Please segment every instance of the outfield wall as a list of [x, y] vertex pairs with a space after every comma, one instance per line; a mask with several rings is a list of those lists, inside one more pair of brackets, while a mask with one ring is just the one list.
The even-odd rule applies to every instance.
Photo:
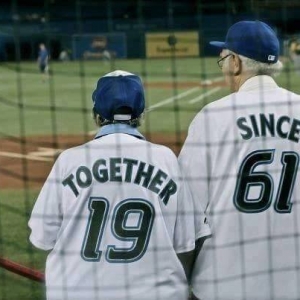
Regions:
[[[199, 56], [209, 56], [218, 54], [209, 45], [209, 41], [223, 39], [229, 26], [240, 19], [252, 19], [258, 17], [251, 14], [221, 14], [203, 15], [199, 16], [195, 15], [188, 17], [174, 18], [171, 27], [167, 19], [160, 18], [148, 20], [114, 20], [110, 26], [106, 20], [88, 20], [79, 26], [74, 20], [49, 22], [44, 24], [25, 24], [19, 27], [17, 32], [15, 29], [15, 25], [10, 22], [9, 24], [0, 24], [0, 61], [8, 60], [11, 61], [19, 59], [26, 60], [36, 59], [38, 48], [38, 44], [42, 42], [46, 43], [50, 49], [52, 59], [58, 59], [60, 51], [67, 49], [72, 50], [73, 35], [111, 34], [110, 35], [120, 34], [125, 36], [126, 44], [121, 56], [129, 58], [145, 58], [147, 55], [147, 47], [146, 43], [147, 35], [164, 32], [170, 33], [183, 31], [198, 31], [198, 37]], [[279, 22], [281, 16], [280, 12], [272, 14], [266, 15], [261, 14], [260, 18], [271, 25], [278, 32], [279, 38], [283, 40], [288, 33], [285, 26]], [[285, 15], [292, 15], [288, 18], [293, 20], [293, 15], [291, 11], [287, 11]], [[76, 54], [74, 57], [78, 58]]]

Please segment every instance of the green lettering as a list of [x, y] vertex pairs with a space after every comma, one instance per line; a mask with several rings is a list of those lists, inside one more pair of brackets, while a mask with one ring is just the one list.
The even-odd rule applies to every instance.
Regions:
[[[85, 166], [81, 166], [77, 169], [76, 174], [76, 179], [79, 186], [79, 187], [84, 188], [85, 188], [91, 185], [92, 181], [92, 175], [90, 169]], [[82, 178], [82, 174], [83, 174], [85, 178]]]
[[160, 170], [159, 169], [153, 178], [148, 188], [152, 191], [156, 193], [158, 193], [160, 189], [160, 185], [163, 183], [163, 179], [165, 179], [167, 178], [167, 174]]
[[124, 158], [123, 161], [124, 164], [126, 164], [125, 178], [125, 182], [131, 182], [132, 178], [133, 166], [138, 164], [138, 161], [136, 160]]
[[150, 165], [149, 166], [147, 170], [144, 170], [146, 165], [144, 162], [140, 162], [136, 175], [134, 182], [134, 183], [139, 184], [141, 183], [142, 178], [144, 178], [143, 184], [143, 187], [147, 188], [151, 179], [152, 174], [154, 169], [154, 166]]
[[260, 114], [261, 131], [261, 135], [265, 137], [266, 137], [267, 132], [267, 128], [272, 137], [274, 137], [275, 133], [274, 118], [274, 114], [269, 114], [269, 119], [267, 119], [267, 118], [264, 114]]
[[257, 138], [259, 135], [259, 131], [257, 123], [255, 116], [256, 115], [251, 115], [249, 116], [251, 121], [254, 133]]
[[111, 158], [110, 161], [110, 181], [118, 182], [122, 182], [121, 169], [120, 165], [121, 163], [121, 158]]
[[175, 182], [171, 179], [169, 181], [163, 189], [159, 195], [159, 196], [163, 201], [164, 204], [167, 205], [169, 200], [170, 196], [176, 193], [177, 189], [177, 186]]
[[288, 138], [290, 140], [294, 142], [298, 142], [299, 140], [300, 124], [300, 120], [294, 119], [292, 123], [290, 132]]
[[289, 134], [282, 131], [282, 123], [285, 122], [290, 123], [290, 118], [286, 116], [282, 116], [278, 119], [276, 128], [278, 135], [282, 138], [287, 138], [288, 135]]
[[79, 193], [76, 187], [74, 181], [73, 183], [74, 175], [72, 174], [70, 174], [67, 178], [62, 181], [62, 184], [65, 186], [69, 186], [76, 197], [80, 194]]
[[242, 138], [246, 140], [250, 139], [252, 136], [253, 135], [252, 132], [251, 128], [247, 126], [247, 123], [246, 118], [242, 117], [244, 118], [239, 118], [237, 121], [237, 126], [238, 126], [240, 130], [244, 131], [246, 133], [241, 133]]
[[100, 169], [100, 166], [106, 166], [106, 160], [102, 159], [98, 159], [94, 164], [92, 170], [94, 178], [99, 182], [103, 183], [108, 181], [108, 172], [106, 168]]

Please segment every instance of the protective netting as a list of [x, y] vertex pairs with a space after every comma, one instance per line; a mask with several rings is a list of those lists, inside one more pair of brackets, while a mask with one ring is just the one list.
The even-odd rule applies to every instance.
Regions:
[[[285, 67], [275, 80], [279, 86], [300, 94], [299, 80], [300, 58], [299, 1], [232, 1], [180, 1], [112, 0], [60, 1], [52, 0], [32, 1], [2, 0], [0, 13], [0, 299], [46, 299], [44, 275], [48, 252], [37, 250], [29, 241], [30, 231], [28, 224], [34, 204], [46, 179], [59, 155], [66, 149], [94, 140], [98, 130], [92, 117], [92, 94], [100, 77], [114, 70], [123, 70], [136, 74], [142, 79], [145, 90], [146, 108], [140, 131], [147, 141], [167, 146], [178, 156], [186, 139], [188, 129], [196, 114], [209, 104], [232, 93], [217, 63], [219, 52], [209, 45], [210, 40], [224, 41], [228, 27], [240, 20], [262, 20], [274, 28], [280, 43], [280, 59]], [[209, 186], [202, 208], [206, 211], [213, 235], [224, 238], [206, 240], [196, 272], [205, 274], [196, 285], [207, 287], [212, 299], [300, 299], [299, 178], [299, 151], [300, 111], [298, 98], [282, 92], [266, 93], [261, 82], [257, 98], [244, 97], [245, 102], [233, 95], [226, 104], [204, 110], [196, 132], [202, 138], [190, 144], [195, 165], [199, 154], [201, 170], [186, 172], [188, 184], [200, 192], [195, 198], [204, 198], [203, 186]], [[176, 297], [184, 299], [184, 289], [167, 271], [170, 266], [176, 265], [180, 277], [183, 271], [174, 251], [160, 241], [169, 239], [173, 231], [183, 236], [173, 236], [174, 247], [185, 239], [190, 232], [185, 227], [174, 229], [171, 224], [175, 222], [187, 224], [194, 213], [179, 217], [176, 209], [168, 211], [174, 187], [181, 184], [181, 176], [162, 159], [172, 154], [156, 151], [151, 143], [145, 147], [127, 139], [119, 138], [100, 147], [93, 144], [82, 149], [83, 162], [77, 154], [72, 158], [62, 160], [52, 174], [49, 192], [55, 202], [67, 190], [70, 202], [60, 203], [66, 215], [57, 217], [51, 208], [35, 218], [59, 224], [77, 214], [76, 225], [70, 232], [73, 248], [57, 248], [51, 253], [61, 258], [57, 276], [63, 274], [62, 286], [54, 286], [54, 290], [63, 289], [58, 299], [74, 299], [84, 291], [87, 299], [161, 299]], [[110, 196], [99, 192], [95, 187], [88, 192], [92, 182], [102, 185], [110, 181], [115, 183], [109, 187]], [[160, 198], [159, 206], [141, 196], [138, 186]], [[79, 207], [72, 208], [79, 195], [87, 200]], [[68, 278], [71, 274], [78, 274], [70, 292]], [[213, 271], [206, 273], [207, 264], [213, 265]], [[108, 270], [111, 265], [113, 269], [103, 275], [101, 270]], [[78, 165], [72, 169], [66, 169], [77, 161]], [[104, 151], [101, 157], [97, 157], [97, 151]], [[80, 269], [82, 261], [89, 266]], [[160, 288], [151, 290], [156, 283]], [[147, 253], [151, 258], [143, 261]]]

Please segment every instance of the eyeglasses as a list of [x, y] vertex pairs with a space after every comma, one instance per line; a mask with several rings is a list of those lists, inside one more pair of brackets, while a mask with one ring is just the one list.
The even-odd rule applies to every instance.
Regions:
[[224, 60], [228, 57], [234, 54], [229, 54], [225, 56], [218, 60], [217, 63], [220, 69], [222, 69], [223, 68]]

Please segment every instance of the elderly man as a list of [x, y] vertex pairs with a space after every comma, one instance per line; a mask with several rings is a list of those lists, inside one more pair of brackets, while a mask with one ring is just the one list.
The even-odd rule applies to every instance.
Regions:
[[195, 297], [206, 300], [218, 299], [227, 300], [269, 300], [300, 299], [299, 279], [300, 257], [300, 225], [300, 176], [299, 172], [300, 138], [300, 96], [278, 86], [272, 77], [281, 69], [279, 41], [274, 32], [267, 24], [259, 21], [240, 21], [229, 28], [225, 42], [210, 42], [221, 50], [218, 63], [233, 93], [206, 106], [197, 115], [190, 125], [188, 136], [179, 157], [180, 164], [188, 176], [196, 207], [203, 206], [208, 215], [213, 237], [207, 241], [197, 258], [192, 277], [192, 288]]

